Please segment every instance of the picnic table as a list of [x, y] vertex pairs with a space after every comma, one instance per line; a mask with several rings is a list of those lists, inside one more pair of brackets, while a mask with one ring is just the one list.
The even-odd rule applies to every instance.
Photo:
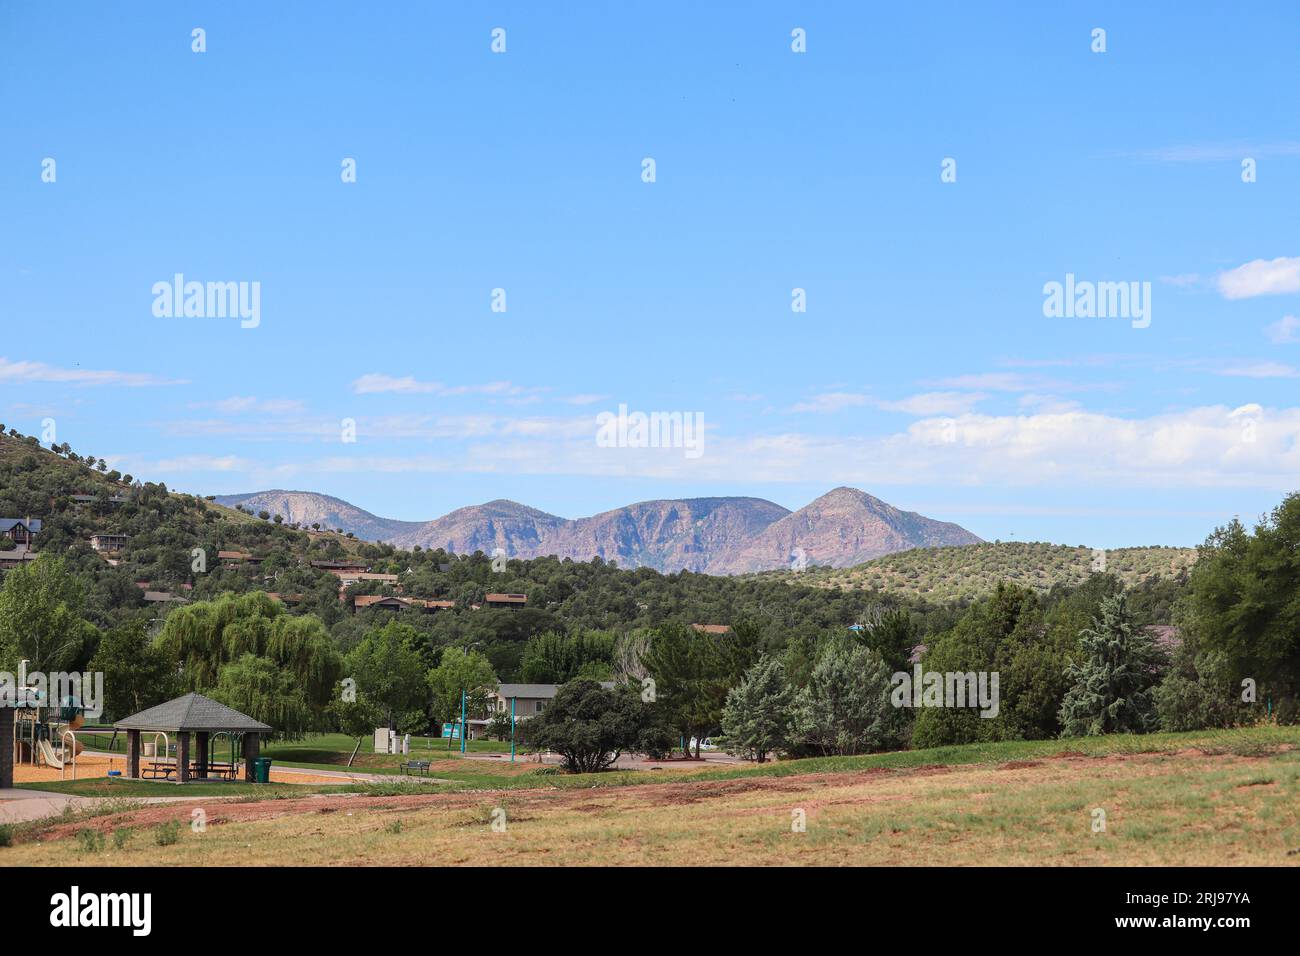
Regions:
[[[227, 762], [211, 762], [208, 766], [207, 777], [210, 778], [216, 777], [234, 779], [236, 775], [236, 770], [235, 765]], [[191, 776], [192, 778], [198, 775], [200, 768], [200, 764], [196, 763], [191, 765]]]
[[[176, 773], [176, 767], [175, 763], [154, 761], [147, 764], [142, 768], [141, 774], [142, 778], [157, 779], [172, 779]], [[214, 762], [209, 764], [207, 778], [216, 777], [220, 778], [235, 779], [237, 772], [236, 765], [226, 762]], [[197, 778], [201, 765], [195, 762], [190, 765], [190, 780]]]

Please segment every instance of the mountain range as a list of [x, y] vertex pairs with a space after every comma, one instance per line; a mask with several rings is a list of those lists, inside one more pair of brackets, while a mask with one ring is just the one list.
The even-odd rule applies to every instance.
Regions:
[[598, 556], [626, 567], [644, 566], [667, 573], [683, 570], [726, 575], [788, 568], [796, 559], [819, 566], [849, 567], [883, 555], [914, 548], [978, 544], [983, 540], [957, 525], [898, 509], [860, 490], [840, 486], [794, 512], [772, 502], [748, 496], [644, 501], [585, 518], [565, 519], [503, 498], [459, 509], [429, 522], [405, 521], [382, 518], [337, 498], [312, 492], [275, 490], [215, 497], [218, 504], [281, 516], [287, 522], [343, 530], [363, 539], [408, 548], [418, 546], [461, 554], [502, 549], [511, 559], [552, 555], [586, 561]]

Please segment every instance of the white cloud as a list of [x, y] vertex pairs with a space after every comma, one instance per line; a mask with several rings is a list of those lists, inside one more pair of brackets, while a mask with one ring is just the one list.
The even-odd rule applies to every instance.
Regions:
[[1300, 342], [1300, 319], [1293, 315], [1286, 315], [1280, 320], [1265, 327], [1265, 333], [1274, 344], [1291, 344]]
[[988, 398], [984, 392], [930, 392], [915, 395], [898, 401], [879, 401], [875, 403], [877, 407], [889, 411], [896, 411], [919, 416], [944, 415], [958, 415], [970, 412], [976, 404]]
[[187, 384], [184, 380], [165, 379], [151, 374], [104, 370], [92, 370], [76, 368], [60, 368], [40, 362], [26, 361], [12, 361], [0, 356], [0, 383], [51, 383], [78, 386], [111, 386], [136, 387]]
[[1279, 492], [1294, 490], [1300, 470], [1300, 408], [1230, 407], [1219, 405], [1133, 418], [1068, 409], [1013, 415], [970, 414], [917, 420], [903, 431], [879, 436], [833, 436], [796, 433], [732, 437], [711, 431], [701, 458], [688, 460], [679, 449], [598, 448], [592, 420], [488, 420], [489, 426], [476, 432], [466, 419], [459, 422], [463, 439], [453, 447], [410, 454], [374, 454], [358, 446], [321, 457], [261, 464], [236, 457], [188, 456], [151, 464], [132, 462], [129, 470], [140, 474], [213, 471], [238, 474], [251, 486], [326, 473], [460, 472], [729, 482], [742, 473], [751, 481], [857, 485], [861, 487], [906, 485], [1079, 488], [1140, 488], [1247, 487]]
[[1293, 378], [1300, 374], [1294, 367], [1276, 362], [1261, 361], [1250, 363], [1235, 363], [1226, 365], [1219, 370], [1218, 374], [1226, 376], [1254, 378]]
[[[251, 470], [258, 467], [257, 463], [247, 459], [242, 459], [235, 456], [223, 456], [191, 455], [153, 461], [147, 465], [149, 472], [166, 473], [182, 473], [211, 471], [230, 472]], [[144, 464], [137, 466], [137, 470], [144, 470]], [[128, 460], [124, 456], [123, 463]]]
[[305, 405], [301, 400], [281, 399], [265, 400], [250, 396], [234, 396], [208, 404], [200, 403], [190, 406], [197, 408], [210, 407], [219, 412], [227, 414], [239, 414], [252, 412], [275, 415], [299, 414], [305, 410]]
[[1033, 409], [1040, 413], [1052, 413], [1057, 414], [1079, 410], [1082, 406], [1076, 401], [1063, 399], [1049, 394], [1027, 393], [1018, 398], [1017, 402], [1020, 407], [1028, 409]]
[[827, 392], [815, 396], [810, 400], [793, 405], [790, 410], [799, 413], [835, 413], [851, 407], [858, 407], [867, 404], [869, 398], [864, 394], [845, 392]]
[[1279, 257], [1272, 260], [1257, 259], [1230, 270], [1220, 273], [1217, 280], [1220, 293], [1227, 299], [1239, 299], [1259, 296], [1300, 292], [1300, 257]]
[[941, 380], [937, 384], [947, 388], [1004, 392], [1034, 392], [1071, 390], [1076, 387], [1063, 381], [1008, 372], [997, 372], [958, 376]]
[[1150, 161], [1173, 163], [1189, 163], [1235, 161], [1239, 162], [1246, 158], [1259, 159], [1265, 157], [1292, 156], [1300, 155], [1300, 143], [1290, 142], [1281, 142], [1270, 144], [1255, 144], [1235, 143], [1188, 145], [1179, 145], [1142, 151], [1135, 155]]
[[450, 386], [442, 383], [418, 380], [411, 376], [396, 377], [380, 373], [368, 373], [355, 380], [352, 385], [355, 394], [397, 393], [402, 394], [431, 394], [446, 397], [472, 394], [510, 396], [519, 396], [544, 390], [515, 385], [509, 382], [496, 382], [473, 385]]
[[[594, 420], [591, 416], [514, 418], [487, 414], [437, 416], [424, 414], [354, 417], [358, 440], [443, 440], [502, 439], [520, 436], [561, 439], [594, 434]], [[341, 441], [341, 420], [319, 417], [290, 416], [286, 417], [243, 417], [177, 420], [161, 423], [165, 433], [174, 437], [221, 437], [252, 441], [315, 441], [332, 443]]]

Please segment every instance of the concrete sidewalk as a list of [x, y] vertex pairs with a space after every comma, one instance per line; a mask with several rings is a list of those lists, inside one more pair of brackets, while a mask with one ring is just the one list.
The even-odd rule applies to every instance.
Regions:
[[76, 810], [93, 808], [107, 801], [146, 804], [173, 803], [196, 801], [205, 802], [238, 799], [243, 795], [233, 794], [229, 796], [205, 796], [191, 795], [136, 797], [88, 797], [52, 792], [12, 788], [0, 790], [0, 824], [13, 824], [62, 815], [67, 809]]

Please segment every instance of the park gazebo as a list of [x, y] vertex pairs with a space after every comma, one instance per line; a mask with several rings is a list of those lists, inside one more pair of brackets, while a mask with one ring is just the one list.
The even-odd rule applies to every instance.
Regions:
[[[196, 693], [189, 693], [115, 722], [114, 727], [127, 732], [127, 777], [140, 778], [141, 734], [176, 735], [176, 779], [183, 783], [193, 778], [206, 779], [212, 769], [210, 746], [213, 734], [241, 735], [243, 742], [243, 776], [246, 781], [254, 781], [254, 765], [259, 753], [261, 736], [272, 732], [272, 728], [221, 703]], [[191, 775], [190, 756], [191, 734], [195, 736], [195, 764]]]

